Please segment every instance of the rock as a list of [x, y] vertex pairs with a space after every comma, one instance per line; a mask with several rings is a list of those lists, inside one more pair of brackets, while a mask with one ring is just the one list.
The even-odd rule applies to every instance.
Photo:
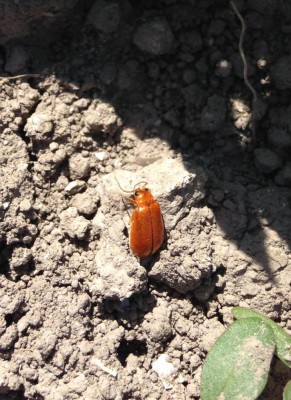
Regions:
[[81, 154], [75, 153], [69, 160], [69, 167], [70, 175], [71, 179], [75, 180], [78, 179], [82, 179], [88, 177], [90, 173], [90, 168], [89, 159], [82, 156]]
[[[212, 271], [219, 267], [217, 266], [211, 257], [212, 252], [211, 245], [207, 236], [202, 230], [206, 220], [210, 225], [213, 218], [212, 212], [206, 207], [199, 209], [193, 207], [188, 215], [181, 220], [174, 231], [168, 230], [168, 237], [167, 250], [161, 252], [158, 261], [156, 261], [149, 273], [149, 277], [157, 281], [167, 285], [181, 293], [186, 293], [195, 289], [203, 282], [210, 280]], [[176, 234], [180, 231], [183, 233]]]
[[232, 65], [230, 61], [222, 59], [216, 65], [216, 72], [215, 70], [216, 75], [222, 77], [222, 78], [226, 78], [230, 76], [232, 71]]
[[97, 160], [100, 161], [104, 161], [107, 157], [107, 153], [104, 151], [98, 151], [100, 152], [95, 152], [94, 154]]
[[58, 150], [59, 148], [59, 144], [56, 142], [51, 142], [49, 145], [49, 147], [50, 151], [54, 152]]
[[93, 5], [90, 10], [87, 17], [87, 22], [92, 25], [97, 29], [105, 33], [111, 33], [117, 30], [120, 22], [121, 17], [121, 13], [120, 6], [118, 2], [113, 0], [97, 0]]
[[[145, 289], [146, 281], [146, 272], [138, 263], [133, 256], [129, 255], [128, 240], [124, 233], [125, 227], [123, 219], [128, 217], [126, 213], [112, 216], [110, 210], [122, 206], [121, 198], [123, 194], [115, 181], [115, 177], [121, 186], [127, 189], [133, 188], [139, 182], [147, 182], [155, 198], [160, 204], [167, 232], [169, 232], [189, 213], [189, 209], [200, 202], [205, 197], [204, 186], [206, 179], [204, 171], [198, 167], [194, 169], [179, 159], [171, 159], [159, 160], [135, 172], [123, 170], [117, 170], [103, 177], [95, 189], [100, 196], [101, 205], [92, 223], [94, 229], [101, 235], [100, 248], [96, 256], [97, 269], [99, 277], [92, 287], [92, 292], [109, 298], [124, 299]], [[179, 257], [172, 257], [162, 251], [159, 262], [155, 264], [150, 274], [153, 278], [170, 286], [184, 293], [198, 286], [203, 278], [210, 273], [210, 267], [204, 263], [203, 256], [199, 266], [192, 259], [188, 268]], [[186, 242], [181, 243], [181, 247], [185, 245], [193, 248], [193, 238], [190, 233]], [[192, 224], [194, 219], [191, 213], [189, 220]], [[175, 246], [175, 239], [170, 246]], [[129, 220], [125, 224], [129, 227]]]
[[154, 308], [152, 312], [147, 315], [142, 325], [143, 330], [146, 332], [148, 339], [154, 342], [158, 343], [162, 343], [168, 340], [173, 334], [170, 321], [170, 312], [167, 308], [167, 303], [160, 301], [160, 303]]
[[291, 164], [289, 163], [282, 168], [275, 177], [275, 181], [278, 185], [283, 186], [291, 186]]
[[44, 113], [39, 111], [32, 114], [32, 116], [28, 119], [24, 129], [28, 137], [32, 138], [32, 139], [40, 141], [45, 140], [51, 137], [53, 132], [53, 129], [52, 116], [49, 114]]
[[201, 128], [206, 131], [215, 131], [222, 127], [224, 123], [226, 114], [226, 108], [225, 99], [217, 95], [212, 95], [208, 100], [207, 105], [204, 109], [202, 113], [201, 120]]
[[291, 134], [286, 130], [282, 128], [274, 127], [273, 127], [269, 129], [268, 134], [268, 138], [270, 145], [275, 147], [283, 151], [291, 147]]
[[31, 201], [28, 199], [23, 199], [19, 205], [19, 207], [20, 211], [24, 213], [28, 213], [32, 208]]
[[163, 384], [165, 390], [166, 389], [167, 390], [172, 389], [173, 385], [173, 375], [175, 375], [176, 369], [173, 364], [169, 362], [169, 358], [167, 354], [161, 354], [152, 364], [152, 368], [158, 375]]
[[69, 207], [69, 208], [63, 211], [60, 215], [61, 224], [60, 225], [65, 233], [67, 233], [70, 238], [75, 239], [81, 240], [85, 239], [85, 237], [90, 227], [91, 223], [82, 216], [79, 216], [78, 213], [77, 208], [73, 207]]
[[267, 174], [272, 172], [279, 168], [281, 165], [281, 160], [276, 153], [266, 148], [259, 148], [254, 150], [255, 163], [257, 167], [262, 173], [266, 173]]
[[18, 338], [18, 333], [16, 325], [11, 325], [7, 327], [6, 331], [0, 338], [0, 350], [2, 351], [6, 351], [10, 349]]
[[22, 386], [23, 388], [23, 381], [19, 374], [15, 372], [14, 374], [13, 370], [14, 364], [10, 362], [12, 361], [1, 360], [0, 365], [0, 388], [1, 398], [3, 394], [9, 394], [9, 393], [18, 391]]
[[91, 104], [87, 111], [84, 113], [85, 123], [89, 129], [91, 134], [97, 133], [101, 133], [101, 132], [109, 134], [113, 134], [120, 128], [122, 124], [120, 119], [118, 118], [114, 109], [110, 104], [102, 103], [94, 99]]
[[219, 189], [216, 189], [212, 191], [212, 195], [215, 201], [217, 201], [219, 203], [223, 201], [224, 197], [224, 193], [223, 191]]
[[[125, 248], [118, 244], [118, 237], [122, 231], [117, 231], [115, 236], [111, 236], [109, 232], [104, 233], [100, 241], [100, 249], [96, 254], [96, 266], [97, 278], [91, 283], [90, 290], [93, 296], [100, 297], [100, 296], [106, 299], [113, 299], [121, 301], [130, 297], [135, 293], [139, 293], [146, 289], [147, 280], [146, 271], [133, 256], [129, 255], [125, 249]], [[115, 230], [119, 225], [111, 222], [112, 224], [110, 231]]]
[[25, 247], [16, 247], [13, 249], [13, 253], [11, 258], [10, 265], [11, 270], [15, 270], [19, 272], [32, 261], [32, 254], [31, 250]]
[[33, 368], [28, 367], [26, 364], [24, 364], [21, 369], [20, 372], [21, 376], [26, 379], [30, 381], [36, 381], [38, 377], [38, 371]]
[[7, 295], [5, 295], [1, 298], [0, 311], [1, 309], [0, 316], [2, 313], [6, 315], [9, 314], [13, 314], [19, 310], [20, 310], [24, 302], [24, 298], [23, 295], [20, 295], [15, 298], [14, 297], [12, 301], [11, 298]]
[[[161, 282], [183, 294], [196, 289], [201, 283], [204, 277], [208, 276], [209, 277], [211, 273], [211, 265], [210, 260], [205, 266], [204, 260], [198, 261], [189, 256], [181, 258], [177, 257], [171, 257], [168, 255], [161, 254], [159, 261], [156, 262], [149, 273], [149, 277], [159, 282]], [[186, 246], [190, 244], [191, 237], [188, 234], [188, 238], [185, 240]]]
[[161, 55], [169, 53], [171, 51], [174, 39], [174, 37], [170, 27], [167, 21], [160, 19], [154, 19], [154, 20], [146, 22], [138, 27], [133, 37], [133, 41], [141, 51], [154, 55]]
[[81, 180], [74, 180], [76, 181], [72, 181], [69, 183], [67, 185], [64, 189], [68, 194], [73, 195], [80, 192], [86, 188], [86, 182]]
[[38, 349], [43, 359], [47, 359], [50, 356], [54, 349], [57, 343], [58, 339], [58, 338], [55, 333], [50, 330], [51, 329], [44, 328], [39, 334], [35, 344], [35, 348]]
[[[184, 101], [187, 106], [193, 106], [196, 108], [200, 108], [206, 100], [207, 96], [206, 92], [198, 85], [196, 84], [192, 84], [184, 88], [182, 88], [182, 94], [185, 100]], [[193, 114], [192, 107], [191, 108], [191, 114]]]
[[276, 88], [281, 89], [290, 89], [291, 87], [291, 56], [289, 55], [290, 56], [281, 57], [277, 63], [271, 68], [271, 77], [273, 80], [276, 87]]
[[18, 331], [20, 334], [26, 331], [29, 326], [36, 327], [38, 327], [42, 321], [42, 315], [39, 310], [34, 310], [25, 315], [18, 321], [17, 326]]
[[195, 289], [194, 290], [194, 295], [196, 299], [200, 302], [206, 302], [210, 297], [213, 293], [215, 288], [215, 284], [214, 283], [210, 283], [208, 284], [204, 284]]
[[43, 153], [39, 155], [38, 160], [34, 165], [35, 169], [35, 171], [43, 175], [52, 176], [56, 172], [56, 168], [65, 160], [67, 156], [65, 151], [64, 149], [60, 149], [53, 153], [49, 150], [44, 151]]
[[87, 191], [83, 193], [79, 193], [74, 196], [71, 201], [71, 206], [76, 207], [79, 213], [88, 216], [94, 214], [97, 210], [97, 202], [99, 199], [97, 195], [97, 193], [93, 198], [93, 195]]
[[[159, 201], [163, 214], [164, 221], [166, 229], [170, 230], [174, 228], [179, 221], [187, 214], [189, 209], [200, 202], [205, 197], [204, 186], [206, 179], [206, 175], [202, 168], [198, 167], [194, 169], [177, 158], [178, 159], [171, 159], [159, 160], [145, 167], [137, 173], [121, 170], [117, 170], [114, 174], [122, 187], [128, 188], [133, 187], [137, 183], [143, 181], [147, 182], [149, 187], [155, 198]], [[111, 188], [107, 187], [110, 192], [107, 196], [112, 198], [112, 188], [116, 196], [117, 183]], [[109, 174], [105, 179], [114, 181], [113, 175]], [[173, 170], [173, 174], [168, 172]]]
[[231, 108], [232, 120], [233, 118], [235, 128], [239, 130], [245, 130], [248, 126], [250, 124], [251, 116], [251, 110], [250, 108], [245, 102], [238, 98], [233, 98], [235, 99], [231, 99]]
[[5, 316], [1, 311], [0, 316], [0, 335], [2, 335], [6, 330], [6, 323]]
[[219, 336], [220, 336], [224, 333], [225, 329], [225, 328], [222, 323], [219, 322], [216, 318], [212, 318], [212, 319], [205, 320], [203, 324], [199, 326], [200, 335], [200, 341], [201, 341], [200, 345], [203, 350], [207, 352], [209, 351]]

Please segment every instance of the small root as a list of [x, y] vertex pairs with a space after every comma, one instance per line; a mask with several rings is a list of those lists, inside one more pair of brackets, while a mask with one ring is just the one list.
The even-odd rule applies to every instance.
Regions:
[[235, 3], [234, 0], [230, 0], [230, 4], [235, 14], [241, 22], [241, 30], [238, 47], [239, 51], [243, 64], [243, 77], [245, 85], [249, 89], [252, 94], [252, 113], [250, 121], [250, 128], [252, 132], [253, 136], [253, 141], [255, 144], [256, 138], [256, 132], [255, 121], [257, 110], [257, 93], [256, 91], [250, 82], [248, 78], [248, 65], [243, 48], [243, 44], [246, 28], [246, 24]]
[[44, 75], [38, 74], [23, 74], [21, 75], [12, 76], [6, 77], [0, 77], [0, 83], [3, 82], [9, 81], [17, 79], [23, 79], [28, 78], [26, 79], [32, 78], [41, 77]]

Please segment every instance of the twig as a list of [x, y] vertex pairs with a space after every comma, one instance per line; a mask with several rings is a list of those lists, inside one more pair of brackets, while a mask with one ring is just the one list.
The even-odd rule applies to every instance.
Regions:
[[44, 75], [38, 74], [24, 74], [20, 75], [7, 77], [0, 77], [0, 82], [3, 81], [8, 81], [17, 79], [28, 78], [37, 77], [41, 77]]
[[244, 34], [245, 36], [246, 26], [244, 20], [237, 7], [234, 1], [230, 0], [230, 4], [234, 12], [239, 19], [241, 23], [241, 31], [239, 41], [239, 51], [243, 64], [243, 76], [244, 82], [245, 84], [252, 94], [252, 113], [250, 121], [250, 127], [252, 131], [253, 135], [253, 137], [254, 143], [256, 139], [255, 122], [257, 107], [257, 93], [254, 88], [249, 81], [248, 76], [248, 65], [243, 48]]
[[[33, 78], [40, 78], [53, 76], [54, 75], [44, 74], [35, 74], [31, 73], [33, 74], [25, 74], [13, 76], [5, 77], [1, 77], [0, 75], [0, 84], [9, 81], [19, 79], [23, 79], [28, 78], [26, 79]], [[72, 85], [62, 81], [58, 80], [59, 84], [64, 86], [64, 87], [69, 89], [72, 90], [77, 90]]]

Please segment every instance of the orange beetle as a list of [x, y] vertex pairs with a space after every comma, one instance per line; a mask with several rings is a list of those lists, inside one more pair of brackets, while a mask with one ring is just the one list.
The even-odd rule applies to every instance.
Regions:
[[159, 204], [152, 195], [149, 189], [145, 187], [146, 183], [141, 181], [137, 186], [144, 183], [144, 185], [133, 190], [133, 198], [127, 198], [125, 199], [135, 207], [131, 217], [130, 242], [130, 247], [132, 251], [137, 257], [142, 258], [152, 255], [158, 251], [164, 240], [164, 224]]

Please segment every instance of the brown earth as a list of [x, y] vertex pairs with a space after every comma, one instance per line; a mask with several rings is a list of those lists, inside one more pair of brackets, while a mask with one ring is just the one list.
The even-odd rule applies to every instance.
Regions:
[[[291, 163], [291, 5], [288, 0], [238, 1], [237, 5], [248, 26], [243, 47], [247, 56], [249, 77], [258, 97], [254, 113], [251, 94], [244, 82], [242, 64], [238, 48], [240, 22], [227, 1], [188, 0], [130, 1], [123, 0], [74, 2], [37, 1], [0, 2], [0, 75], [40, 74], [36, 76], [1, 81], [0, 104], [0, 399], [90, 400], [109, 399], [199, 399], [199, 381], [203, 360], [216, 339], [232, 321], [231, 310], [234, 306], [246, 306], [263, 313], [291, 332], [290, 305], [291, 255]], [[131, 254], [128, 242], [129, 217], [122, 200], [123, 195], [114, 178], [127, 190], [145, 179], [163, 211], [167, 237], [161, 251], [149, 259], [140, 261]], [[260, 399], [280, 399], [289, 372], [278, 360], [274, 360], [268, 385]], [[159, 376], [157, 360], [168, 363], [169, 376]]]

